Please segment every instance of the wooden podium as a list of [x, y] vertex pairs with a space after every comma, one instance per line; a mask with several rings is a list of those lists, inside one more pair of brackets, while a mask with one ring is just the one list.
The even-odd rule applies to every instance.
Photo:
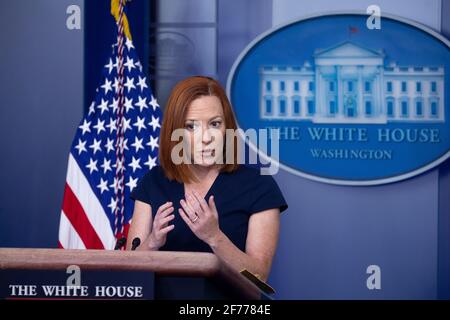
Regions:
[[243, 299], [250, 300], [261, 299], [263, 293], [256, 285], [222, 261], [216, 255], [209, 253], [149, 251], [124, 251], [90, 250], [37, 249], [36, 249], [0, 248], [0, 273], [10, 270], [64, 270], [71, 265], [78, 265], [81, 270], [116, 271], [142, 271], [155, 274], [154, 299]]

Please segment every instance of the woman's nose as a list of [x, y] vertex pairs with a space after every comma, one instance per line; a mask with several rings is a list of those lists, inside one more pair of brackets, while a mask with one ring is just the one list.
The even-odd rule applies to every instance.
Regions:
[[204, 128], [202, 134], [202, 142], [205, 144], [209, 144], [213, 139], [213, 137], [211, 133], [209, 128]]

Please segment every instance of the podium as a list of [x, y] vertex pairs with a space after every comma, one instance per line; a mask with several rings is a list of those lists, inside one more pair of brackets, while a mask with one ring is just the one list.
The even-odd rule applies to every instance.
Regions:
[[58, 271], [65, 271], [68, 266], [75, 265], [83, 271], [94, 270], [106, 273], [113, 271], [137, 271], [147, 273], [149, 277], [154, 275], [154, 299], [237, 299], [254, 300], [261, 299], [264, 295], [256, 285], [231, 267], [215, 255], [210, 253], [188, 252], [140, 251], [77, 250], [71, 249], [36, 249], [14, 248], [0, 248], [0, 274], [10, 270], [18, 270], [39, 271], [43, 270]]

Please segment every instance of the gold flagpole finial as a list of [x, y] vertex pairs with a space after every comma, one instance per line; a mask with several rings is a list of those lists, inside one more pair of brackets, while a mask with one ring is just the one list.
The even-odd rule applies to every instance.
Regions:
[[[116, 23], [118, 22], [119, 18], [119, 10], [120, 0], [111, 0], [111, 14], [115, 19]], [[128, 39], [132, 40], [131, 33], [130, 33], [128, 20], [126, 15], [124, 13], [123, 18], [123, 25], [125, 34]], [[126, 4], [127, 0], [125, 0], [124, 1], [124, 5]]]

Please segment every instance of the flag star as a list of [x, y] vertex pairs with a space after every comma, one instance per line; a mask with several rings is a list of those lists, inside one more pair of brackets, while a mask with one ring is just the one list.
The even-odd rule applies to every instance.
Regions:
[[124, 150], [129, 150], [128, 145], [127, 147], [128, 139], [125, 139], [123, 143], [124, 145]]
[[113, 69], [113, 68], [117, 65], [113, 64], [111, 57], [109, 60], [109, 62], [106, 66], [105, 64], [105, 68], [107, 68], [109, 73], [110, 75], [111, 73]]
[[83, 135], [87, 132], [91, 132], [90, 127], [90, 123], [92, 122], [87, 122], [87, 121], [85, 118], [83, 124], [78, 127], [82, 130], [82, 135]]
[[127, 129], [130, 129], [131, 131], [132, 128], [130, 124], [131, 120], [131, 118], [128, 119], [128, 120], [125, 118], [123, 118], [123, 132], [125, 133]]
[[95, 101], [93, 101], [90, 106], [89, 108], [88, 117], [89, 115], [90, 117], [91, 113], [95, 113]]
[[154, 158], [149, 155], [148, 157], [148, 161], [144, 163], [144, 164], [148, 166], [150, 170], [154, 167], [156, 166], [156, 159], [157, 159], [156, 157]]
[[157, 129], [155, 128], [160, 128], [159, 120], [159, 116], [158, 118], [155, 118], [152, 114], [152, 121], [148, 123], [151, 127], [152, 126], [154, 132]]
[[107, 150], [107, 153], [111, 152], [109, 151], [114, 151], [114, 140], [109, 138], [107, 138], [107, 142], [105, 146]]
[[124, 190], [124, 176], [122, 176], [118, 181], [118, 186], [119, 190]]
[[117, 130], [116, 123], [116, 121], [112, 118], [110, 118], [110, 120], [109, 124], [106, 125], [106, 127], [110, 130], [110, 134], [115, 130]]
[[103, 172], [105, 175], [107, 171], [112, 171], [111, 166], [111, 160], [106, 160], [108, 159], [104, 158], [103, 163], [101, 166], [103, 168]]
[[129, 150], [128, 145], [127, 147], [128, 139], [125, 139], [124, 141], [123, 137], [120, 137], [119, 140], [119, 144], [120, 146], [123, 142], [123, 146], [124, 150]]
[[101, 121], [99, 117], [95, 126], [93, 126], [97, 131], [97, 135], [99, 135], [102, 130], [105, 131], [106, 131], [104, 125], [105, 121]]
[[113, 102], [108, 106], [112, 108], [112, 113], [115, 114], [116, 114], [118, 107], [119, 99], [117, 98], [118, 99], [113, 98]]
[[117, 159], [115, 165], [114, 163], [113, 167], [116, 168], [116, 172], [118, 171], [122, 171], [122, 169], [125, 170], [125, 168], [122, 161], [120, 160], [122, 159]]
[[125, 101], [124, 106], [126, 110], [126, 113], [128, 113], [130, 109], [134, 109], [133, 104], [132, 106], [133, 100], [133, 98], [127, 99], [129, 98], [125, 97]]
[[114, 87], [115, 92], [117, 93], [119, 90], [119, 81], [117, 77], [114, 79], [114, 83], [112, 87]]
[[136, 154], [140, 149], [143, 149], [144, 151], [143, 142], [143, 137], [142, 139], [138, 139], [137, 135], [136, 137], [135, 135], [135, 142], [132, 144], [130, 145], [133, 146], [135, 149]]
[[107, 185], [107, 179], [106, 181], [101, 178], [99, 186], [98, 184], [97, 186], [100, 190], [101, 195], [104, 191], [109, 191], [109, 189]]
[[90, 174], [92, 174], [93, 171], [98, 171], [97, 166], [97, 160], [94, 161], [91, 157], [90, 160], [90, 161], [88, 165], [85, 166], [90, 170]]
[[125, 84], [124, 85], [126, 88], [127, 86], [127, 92], [130, 92], [132, 88], [133, 89], [135, 89], [136, 88], [134, 84], [134, 78], [131, 78], [127, 77], [127, 80]]
[[108, 206], [111, 210], [112, 214], [113, 212], [114, 214], [117, 207], [117, 201], [115, 199], [111, 198], [111, 201], [109, 205]]
[[109, 187], [113, 189], [115, 194], [119, 190], [121, 190], [121, 186], [116, 177], [114, 177], [114, 181], [113, 182]]
[[104, 89], [105, 93], [105, 95], [110, 91], [112, 91], [112, 81], [109, 81], [108, 78], [105, 78], [105, 83], [100, 87]]
[[139, 80], [137, 84], [137, 86], [139, 86], [141, 90], [141, 92], [142, 92], [144, 88], [148, 88], [147, 84], [146, 83], [146, 77], [142, 78], [140, 77], [142, 76], [139, 76]]
[[159, 106], [159, 103], [158, 105], [157, 101], [153, 95], [152, 95], [151, 99], [150, 104], [153, 108], [154, 112]]
[[131, 58], [127, 56], [127, 60], [125, 64], [123, 65], [128, 68], [128, 72], [131, 72], [132, 69], [135, 68], [134, 62], [133, 59], [129, 59]]
[[128, 165], [133, 168], [133, 173], [134, 173], [136, 169], [140, 169], [142, 168], [139, 163], [140, 162], [140, 158], [135, 159], [133, 155], [132, 160], [132, 162]]
[[108, 111], [108, 103], [107, 99], [106, 102], [102, 97], [101, 102], [101, 104], [97, 106], [101, 111], [101, 115], [102, 115], [104, 111]]
[[133, 179], [130, 175], [129, 180], [126, 184], [126, 186], [130, 188], [130, 192], [134, 191], [133, 190], [137, 185], [138, 178]]
[[159, 137], [154, 138], [154, 137], [150, 135], [150, 140], [146, 145], [151, 147], [151, 151], [155, 150], [153, 149], [155, 148], [159, 148], [158, 141]]
[[141, 119], [138, 115], [137, 120], [133, 125], [137, 127], [138, 133], [139, 133], [141, 129], [145, 129], [146, 127], [144, 123], [145, 119], [145, 117], [144, 117]]
[[89, 147], [93, 149], [93, 152], [94, 156], [97, 151], [101, 151], [101, 147], [100, 146], [101, 140], [96, 141], [95, 137], [93, 143]]
[[137, 102], [139, 103], [135, 103], [135, 106], [138, 106], [140, 110], [141, 113], [143, 109], [148, 108], [147, 104], [146, 103], [147, 98], [146, 97], [142, 98], [141, 96], [138, 96], [139, 101]]
[[131, 40], [127, 37], [126, 39], [126, 43], [125, 44], [128, 50], [132, 49], [130, 48], [135, 48]]
[[86, 147], [85, 149], [86, 141], [83, 142], [80, 138], [77, 145], [77, 146], [74, 147], [78, 150], [78, 154], [80, 154], [84, 151], [87, 152], [87, 151]]
[[139, 68], [139, 69], [142, 73], [142, 64], [139, 62], [141, 61], [137, 61], [135, 64], [135, 66]]
[[109, 186], [114, 192], [114, 194], [117, 194], [117, 190], [118, 192], [117, 188], [116, 181], [118, 179], [114, 178], [114, 182]]

